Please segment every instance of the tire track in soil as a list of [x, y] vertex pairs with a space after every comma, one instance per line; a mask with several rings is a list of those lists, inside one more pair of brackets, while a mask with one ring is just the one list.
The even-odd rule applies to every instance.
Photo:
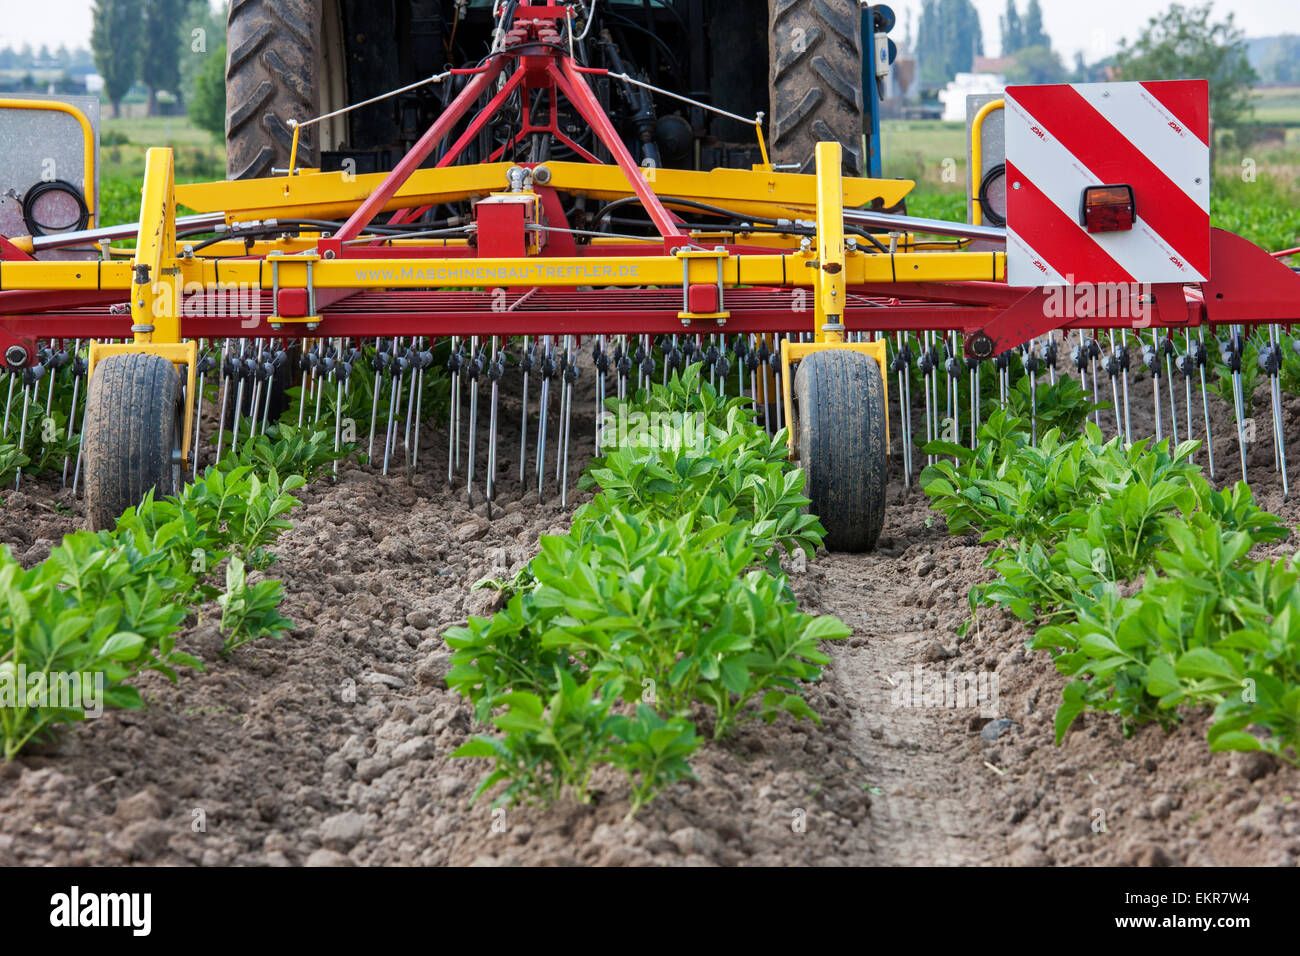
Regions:
[[[853, 638], [827, 648], [834, 662], [829, 678], [837, 693], [844, 695], [851, 715], [850, 748], [866, 769], [872, 795], [868, 830], [874, 865], [958, 865], [988, 862], [1002, 852], [1004, 844], [993, 836], [996, 829], [981, 811], [963, 800], [968, 783], [954, 773], [954, 748], [965, 749], [965, 740], [953, 735], [952, 720], [937, 719], [934, 709], [897, 706], [893, 701], [898, 674], [910, 675], [918, 663], [928, 670], [935, 666], [944, 629], [954, 630], [965, 606], [964, 591], [954, 603], [940, 572], [924, 571], [943, 587], [935, 607], [915, 612], [916, 565], [935, 567], [926, 548], [951, 549], [953, 544], [941, 527], [926, 527], [927, 507], [914, 489], [909, 495], [892, 486], [885, 528], [876, 551], [866, 554], [820, 553], [806, 573], [814, 587], [794, 585], [806, 610], [834, 614], [854, 629]], [[983, 548], [960, 548], [977, 553], [982, 560]]]

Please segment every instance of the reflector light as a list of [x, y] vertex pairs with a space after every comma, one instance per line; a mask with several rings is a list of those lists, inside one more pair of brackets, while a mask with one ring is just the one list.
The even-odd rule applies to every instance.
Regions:
[[1087, 187], [1083, 193], [1081, 221], [1089, 233], [1121, 231], [1131, 230], [1136, 217], [1134, 191], [1128, 184]]

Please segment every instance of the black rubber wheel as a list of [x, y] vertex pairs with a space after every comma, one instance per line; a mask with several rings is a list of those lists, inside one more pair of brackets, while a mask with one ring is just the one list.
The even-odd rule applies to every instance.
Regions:
[[[272, 168], [288, 168], [294, 130], [287, 121], [308, 119], [319, 115], [318, 49], [322, 17], [320, 0], [233, 0], [228, 14], [226, 83], [227, 101], [226, 133], [228, 177], [235, 179], [272, 176]], [[318, 161], [315, 127], [307, 127], [301, 133], [297, 162], [299, 166], [315, 166]]]
[[795, 411], [794, 427], [800, 462], [807, 476], [805, 495], [812, 500], [810, 511], [818, 516], [827, 531], [825, 547], [832, 552], [865, 552], [873, 549], [883, 527], [888, 476], [885, 393], [880, 369], [875, 360], [861, 353], [842, 349], [814, 352], [799, 361], [793, 384]]
[[838, 141], [843, 149], [843, 170], [846, 175], [862, 176], [863, 94], [860, 5], [857, 0], [770, 0], [770, 72], [772, 157], [776, 164], [797, 164], [803, 173], [815, 170], [814, 149], [817, 142]]
[[89, 526], [95, 530], [110, 528], [127, 508], [138, 505], [151, 488], [160, 497], [178, 492], [183, 483], [180, 453], [184, 432], [184, 400], [181, 378], [175, 367], [162, 357], [138, 352], [107, 357], [97, 364], [89, 383], [84, 441], [85, 501]]

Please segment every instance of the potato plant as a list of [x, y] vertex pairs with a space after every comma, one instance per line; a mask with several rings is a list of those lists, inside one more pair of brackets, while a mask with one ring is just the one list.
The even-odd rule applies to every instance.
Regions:
[[[176, 638], [192, 607], [216, 597], [221, 603], [227, 652], [260, 636], [278, 636], [291, 624], [275, 610], [284, 594], [278, 581], [247, 582], [247, 568], [267, 568], [273, 559], [268, 549], [289, 524], [284, 516], [300, 502], [290, 493], [307, 483], [301, 473], [281, 477], [274, 464], [313, 473], [334, 456], [331, 438], [291, 432], [274, 442], [261, 436], [165, 501], [150, 496], [120, 517], [112, 531], [80, 531], [66, 536], [45, 561], [24, 571], [7, 548], [0, 548], [0, 693], [13, 689], [15, 700], [0, 707], [0, 728], [6, 761], [14, 758], [29, 741], [48, 734], [54, 727], [86, 719], [85, 708], [62, 706], [68, 699], [41, 693], [56, 681], [79, 681], [88, 693], [98, 677], [104, 688], [104, 705], [135, 709], [143, 703], [132, 679], [150, 669], [176, 682], [178, 668], [202, 669], [201, 661], [177, 649]], [[224, 591], [210, 582], [221, 565], [228, 561]]]
[[491, 582], [508, 597], [505, 607], [490, 619], [474, 618], [444, 634], [454, 653], [447, 683], [473, 703], [478, 721], [493, 724], [499, 734], [478, 734], [455, 753], [494, 761], [475, 798], [504, 783], [498, 802], [554, 801], [567, 791], [580, 801], [590, 800], [590, 774], [603, 763], [621, 769], [629, 781], [633, 814], [669, 783], [690, 776], [689, 759], [703, 743], [694, 721], [703, 713], [717, 740], [748, 718], [774, 720], [782, 713], [819, 720], [802, 696], [805, 682], [817, 681], [827, 660], [819, 641], [846, 637], [851, 631], [835, 618], [805, 615], [795, 607], [779, 565], [779, 554], [799, 549], [812, 555], [825, 533], [815, 517], [804, 513], [803, 475], [785, 460], [783, 434], [773, 439], [753, 424], [742, 400], [721, 398], [693, 369], [636, 395], [638, 411], [700, 415], [704, 423], [702, 447], [691, 446], [680, 432], [654, 444], [613, 447], [584, 474], [584, 486], [601, 488], [594, 500], [577, 511], [568, 534], [542, 537], [540, 554], [510, 582]]
[[[955, 534], [975, 530], [997, 545], [986, 563], [998, 572], [996, 580], [970, 590], [972, 611], [988, 601], [1001, 604], [1037, 629], [1029, 647], [1052, 651], [1058, 671], [1071, 678], [1056, 717], [1056, 740], [1061, 743], [1077, 716], [1088, 709], [1118, 714], [1127, 734], [1139, 723], [1156, 720], [1168, 729], [1177, 723], [1180, 704], [1215, 708], [1209, 738], [1214, 750], [1266, 750], [1294, 762], [1300, 747], [1300, 625], [1290, 623], [1300, 609], [1300, 574], [1293, 561], [1255, 561], [1248, 556], [1255, 544], [1285, 539], [1288, 532], [1277, 517], [1258, 507], [1244, 482], [1222, 491], [1213, 489], [1189, 459], [1197, 444], [1102, 442], [1100, 431], [1088, 423], [1081, 438], [1065, 442], [1054, 429], [1032, 448], [1023, 420], [997, 416], [985, 426], [985, 446], [975, 453], [933, 444], [931, 450], [956, 457], [957, 463], [941, 462], [923, 472], [922, 485]], [[1129, 582], [1142, 582], [1139, 590], [1126, 597]]]

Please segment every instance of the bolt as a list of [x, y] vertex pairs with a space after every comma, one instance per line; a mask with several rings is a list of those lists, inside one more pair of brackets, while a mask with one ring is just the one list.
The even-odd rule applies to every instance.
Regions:
[[28, 353], [22, 346], [16, 345], [12, 345], [5, 351], [5, 359], [7, 364], [12, 368], [20, 368], [26, 366], [28, 358]]

